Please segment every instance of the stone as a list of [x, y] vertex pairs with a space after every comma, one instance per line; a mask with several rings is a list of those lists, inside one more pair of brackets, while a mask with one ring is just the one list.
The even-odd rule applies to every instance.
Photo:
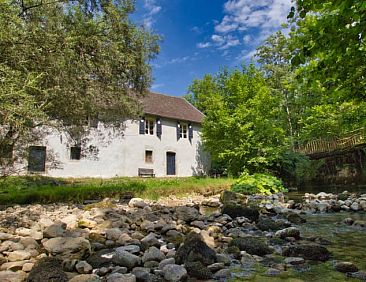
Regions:
[[62, 237], [65, 231], [66, 225], [65, 223], [60, 223], [62, 224], [53, 224], [47, 227], [43, 232], [43, 237], [46, 238], [51, 238]]
[[149, 268], [141, 267], [136, 267], [132, 269], [131, 273], [134, 275], [135, 275], [137, 281], [141, 281], [142, 282], [147, 281], [145, 282], [149, 281], [149, 280], [151, 276], [150, 270]]
[[13, 235], [7, 233], [1, 232], [0, 233], [0, 241], [5, 241], [10, 239], [13, 238]]
[[352, 272], [357, 272], [359, 270], [357, 266], [350, 262], [337, 262], [334, 267], [337, 271], [345, 273]]
[[[112, 264], [112, 260], [115, 253], [115, 251], [106, 249], [104, 249], [91, 254], [87, 259], [86, 261], [94, 268], [108, 267]], [[117, 247], [116, 251], [118, 249]]]
[[130, 253], [131, 252], [116, 250], [116, 252], [113, 256], [112, 261], [117, 265], [126, 267], [129, 269], [131, 269], [141, 263], [141, 259], [140, 257]]
[[91, 251], [91, 246], [88, 240], [84, 238], [80, 237], [75, 238], [71, 237], [55, 237], [57, 238], [52, 238], [43, 243], [43, 245], [47, 252], [54, 256], [58, 256], [64, 259], [70, 259], [72, 258], [77, 259], [81, 259], [89, 255]]
[[289, 257], [302, 257], [305, 259], [317, 261], [325, 261], [329, 259], [331, 254], [330, 253], [325, 247], [320, 245], [314, 244], [303, 244], [301, 245], [297, 245], [289, 246], [288, 248], [283, 251], [283, 255]]
[[356, 271], [358, 272], [354, 272], [346, 273], [347, 277], [350, 277], [361, 280], [362, 281], [366, 281], [366, 271]]
[[91, 273], [93, 269], [92, 266], [85, 261], [82, 261], [78, 262], [75, 266], [76, 271], [81, 274], [87, 274]]
[[189, 224], [192, 226], [196, 227], [200, 229], [204, 229], [205, 227], [205, 223], [202, 221], [195, 220], [197, 221], [193, 221]]
[[248, 218], [249, 220], [253, 222], [257, 222], [259, 218], [259, 212], [257, 208], [252, 208], [239, 205], [227, 204], [228, 205], [224, 205], [222, 212], [222, 213], [230, 216], [231, 218], [244, 217]]
[[184, 264], [186, 269], [190, 276], [195, 278], [204, 280], [205, 279], [210, 279], [213, 277], [213, 273], [203, 264], [199, 261], [193, 261], [191, 262], [187, 262]]
[[225, 264], [223, 263], [218, 262], [213, 264], [212, 264], [206, 267], [210, 270], [210, 271], [214, 273], [220, 270], [225, 268]]
[[230, 277], [232, 272], [232, 270], [230, 269], [225, 268], [225, 269], [220, 270], [213, 275], [213, 278], [216, 280], [221, 280], [219, 281], [223, 280], [226, 281], [226, 279]]
[[217, 259], [215, 251], [209, 247], [207, 245], [203, 240], [200, 234], [192, 232], [187, 235], [185, 240], [183, 244], [178, 249], [175, 255], [175, 259], [177, 264], [183, 264], [187, 262], [194, 262], [198, 261], [205, 265], [209, 265], [215, 263]]
[[158, 268], [161, 270], [167, 265], [171, 264], [175, 264], [175, 259], [173, 258], [169, 258], [162, 260], [159, 264]]
[[136, 278], [135, 275], [131, 274], [130, 274], [113, 273], [108, 276], [106, 281], [109, 282], [136, 282]]
[[43, 282], [47, 281], [60, 282], [64, 282], [68, 281], [67, 275], [66, 274], [63, 270], [62, 268], [62, 264], [60, 260], [53, 258], [45, 258], [38, 261], [38, 262], [32, 269], [29, 274], [27, 281], [28, 282]]
[[39, 240], [43, 239], [43, 235], [42, 232], [37, 231], [37, 230], [25, 228], [23, 227], [19, 227], [21, 228], [17, 228], [15, 232], [18, 235], [24, 237], [31, 237], [35, 239], [35, 240]]
[[27, 249], [38, 249], [39, 247], [39, 245], [35, 239], [31, 237], [24, 237], [20, 239], [20, 243]]
[[164, 279], [168, 281], [176, 282], [180, 281], [184, 281], [187, 277], [187, 271], [184, 266], [173, 264], [168, 264], [167, 266], [166, 264], [162, 270], [164, 275]]
[[94, 274], [79, 274], [81, 275], [77, 275], [70, 279], [69, 282], [100, 282], [102, 281], [100, 277], [98, 275]]
[[117, 241], [119, 238], [123, 233], [119, 228], [110, 228], [112, 229], [107, 229], [106, 232], [106, 237], [108, 240]]
[[62, 222], [66, 224], [68, 229], [74, 229], [78, 227], [78, 218], [75, 214], [71, 214], [69, 215], [68, 215], [62, 218], [61, 221]]
[[270, 231], [270, 230], [274, 231], [288, 227], [288, 224], [287, 224], [282, 221], [275, 221], [270, 218], [266, 217], [261, 217], [256, 225], [258, 229], [262, 230], [263, 231]]
[[355, 221], [351, 218], [346, 218], [342, 221], [347, 225], [352, 225], [354, 222]]
[[26, 273], [22, 271], [12, 272], [14, 271], [10, 271], [6, 270], [8, 271], [0, 271], [0, 281], [3, 282], [16, 282], [25, 281], [26, 275]]
[[280, 238], [283, 239], [290, 237], [292, 237], [299, 241], [300, 237], [300, 230], [298, 228], [294, 227], [290, 227], [283, 229], [276, 232], [275, 235], [275, 236]]
[[295, 265], [299, 265], [305, 263], [305, 262], [304, 258], [300, 257], [287, 257], [284, 261], [285, 264]]
[[30, 272], [34, 266], [34, 263], [30, 263], [31, 262], [27, 263], [24, 263], [23, 268], [22, 266], [22, 271], [26, 272]]
[[156, 234], [154, 233], [150, 233], [142, 239], [141, 240], [141, 241], [144, 245], [148, 247], [153, 246], [160, 247], [161, 244], [157, 238]]
[[265, 273], [265, 275], [270, 276], [277, 276], [282, 273], [281, 272], [281, 271], [277, 269], [273, 268], [269, 268]]
[[146, 251], [142, 257], [142, 262], [144, 263], [150, 261], [155, 261], [159, 262], [163, 260], [165, 258], [164, 254], [160, 251], [161, 250], [153, 246]]
[[357, 211], [359, 210], [359, 204], [357, 202], [353, 202], [350, 207], [352, 209], [350, 210]]
[[197, 219], [199, 216], [199, 212], [196, 208], [185, 206], [179, 206], [178, 208], [177, 206], [175, 213], [178, 219], [182, 220], [186, 222], [191, 222], [197, 220]]
[[12, 262], [17, 261], [22, 261], [27, 260], [31, 258], [31, 253], [28, 251], [22, 250], [19, 250], [15, 251], [8, 253], [8, 260]]
[[129, 207], [134, 208], [143, 208], [147, 206], [148, 205], [143, 199], [139, 198], [132, 198], [129, 202], [129, 204], [128, 202]]
[[140, 250], [140, 247], [137, 245], [126, 245], [128, 246], [123, 246], [116, 248], [121, 251], [125, 251], [129, 252], [133, 254], [139, 254]]
[[24, 264], [29, 262], [31, 261], [17, 261], [13, 262], [6, 262], [1, 265], [0, 270], [6, 270], [15, 271], [22, 270]]
[[244, 205], [247, 203], [247, 199], [244, 195], [240, 194], [227, 190], [226, 190], [222, 192], [220, 196], [220, 200], [223, 205]]
[[241, 251], [246, 251], [248, 254], [262, 256], [269, 254], [273, 252], [268, 246], [261, 238], [251, 237], [244, 237], [242, 238], [235, 238], [230, 242], [229, 246], [232, 247], [236, 247]]
[[299, 224], [306, 223], [306, 219], [300, 216], [299, 214], [295, 213], [289, 213], [286, 218], [287, 218], [288, 221], [294, 224]]

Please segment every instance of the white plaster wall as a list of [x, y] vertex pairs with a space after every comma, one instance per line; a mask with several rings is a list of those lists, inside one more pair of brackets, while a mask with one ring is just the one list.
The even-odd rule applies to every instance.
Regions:
[[[162, 118], [162, 135], [160, 140], [156, 135], [156, 126], [154, 129], [154, 135], [139, 135], [139, 122], [130, 120], [125, 123], [126, 127], [122, 134], [115, 134], [112, 130], [104, 128], [102, 123], [98, 125], [98, 130], [92, 130], [87, 142], [82, 147], [82, 151], [90, 145], [95, 146], [99, 151], [97, 155], [92, 155], [88, 154], [80, 160], [70, 160], [70, 143], [65, 134], [54, 131], [47, 137], [43, 145], [47, 146], [47, 154], [55, 156], [55, 162], [47, 161], [45, 175], [60, 177], [101, 177], [105, 178], [119, 176], [138, 176], [138, 168], [152, 168], [157, 177], [166, 177], [166, 152], [176, 152], [176, 176], [189, 176], [206, 173], [209, 166], [209, 159], [206, 154], [202, 151], [200, 135], [200, 126], [197, 124], [193, 124], [193, 138], [190, 143], [189, 139], [182, 138], [177, 141], [176, 134], [176, 121]], [[153, 150], [153, 163], [145, 163], [145, 150]]]

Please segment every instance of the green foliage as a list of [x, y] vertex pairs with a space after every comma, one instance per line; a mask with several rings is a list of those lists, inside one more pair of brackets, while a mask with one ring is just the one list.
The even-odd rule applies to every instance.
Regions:
[[251, 172], [257, 172], [274, 165], [286, 146], [285, 129], [284, 131], [279, 113], [280, 109], [278, 96], [272, 95], [264, 77], [254, 66], [250, 65], [241, 69], [236, 69], [232, 71], [225, 70], [214, 76], [207, 75], [201, 80], [194, 81], [190, 88], [197, 105], [206, 115], [203, 124], [202, 134], [205, 147], [211, 154], [214, 161], [219, 161], [232, 175], [239, 175], [245, 168]]
[[[148, 63], [159, 52], [158, 37], [137, 26], [130, 21], [129, 15], [134, 9], [133, 0], [100, 1], [96, 0], [83, 0], [47, 1], [31, 0], [17, 1], [5, 0], [0, 2], [0, 137], [0, 147], [14, 145], [19, 153], [30, 141], [34, 143], [42, 137], [39, 127], [48, 126], [60, 128], [64, 125], [74, 125], [80, 135], [84, 130], [85, 120], [89, 117], [97, 117], [107, 125], [120, 128], [123, 118], [137, 116], [139, 109], [137, 98], [145, 93], [151, 83], [151, 69]], [[0, 159], [0, 170], [5, 164]]]
[[0, 205], [20, 204], [43, 203], [66, 202], [82, 203], [85, 200], [99, 200], [108, 197], [114, 197], [118, 198], [126, 196], [135, 196], [153, 199], [171, 195], [184, 195], [192, 193], [205, 194], [218, 193], [225, 189], [229, 188], [233, 181], [228, 178], [215, 179], [207, 178], [171, 178], [167, 179], [149, 178], [123, 178], [101, 179], [70, 179], [35, 176], [18, 177], [10, 176], [0, 181]]
[[245, 172], [238, 178], [232, 186], [231, 189], [234, 192], [245, 194], [259, 194], [270, 195], [274, 193], [287, 192], [283, 185], [281, 180], [274, 176], [268, 174], [258, 173], [251, 175]]

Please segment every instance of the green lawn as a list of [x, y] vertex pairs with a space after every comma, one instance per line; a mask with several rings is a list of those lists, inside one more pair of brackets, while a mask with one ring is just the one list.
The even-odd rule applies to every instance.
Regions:
[[229, 188], [233, 181], [231, 178], [222, 178], [218, 179], [189, 177], [190, 178], [113, 178], [109, 179], [91, 178], [76, 179], [66, 178], [54, 178], [38, 176], [25, 176], [21, 177], [8, 177], [0, 181], [0, 205], [40, 203], [73, 202], [80, 203], [86, 200], [93, 200], [102, 199], [106, 197], [115, 197], [119, 198], [128, 195], [138, 197], [153, 199], [170, 195], [183, 196], [192, 193], [205, 194], [203, 195], [218, 193], [225, 189]]

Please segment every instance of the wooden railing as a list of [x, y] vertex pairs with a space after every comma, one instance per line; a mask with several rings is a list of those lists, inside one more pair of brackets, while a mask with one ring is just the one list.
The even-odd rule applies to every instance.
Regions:
[[349, 136], [342, 138], [324, 139], [320, 139], [314, 140], [302, 145], [295, 149], [295, 151], [308, 155], [313, 155], [317, 154], [333, 152], [333, 151], [348, 150], [361, 145], [366, 145], [365, 134], [365, 129], [363, 128], [350, 132]]

